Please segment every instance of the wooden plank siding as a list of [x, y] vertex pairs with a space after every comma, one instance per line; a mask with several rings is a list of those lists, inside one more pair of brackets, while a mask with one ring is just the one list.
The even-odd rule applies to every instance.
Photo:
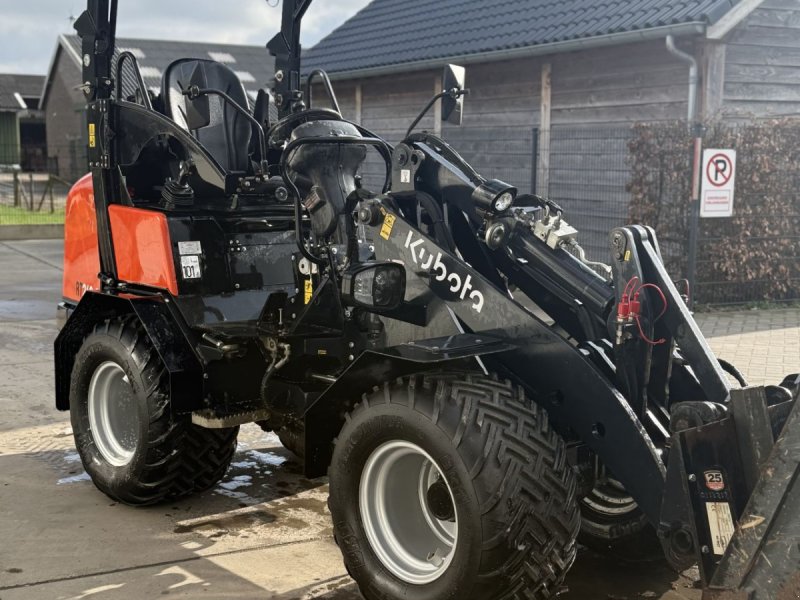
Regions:
[[530, 193], [532, 187], [535, 164], [534, 150], [535, 144], [534, 134], [539, 124], [540, 85], [541, 61], [530, 59], [523, 59], [491, 63], [466, 65], [466, 86], [471, 92], [465, 99], [465, 105], [463, 125], [458, 127], [445, 123], [443, 127], [443, 135], [471, 165], [486, 177], [500, 179], [519, 188], [521, 192]]
[[[580, 241], [590, 256], [599, 260], [608, 260], [608, 234], [613, 228], [627, 223], [630, 197], [627, 187], [629, 182], [628, 145], [631, 135], [631, 125], [638, 121], [662, 121], [686, 118], [688, 67], [667, 52], [663, 39], [647, 42], [557, 55], [552, 58], [552, 96], [550, 144], [549, 196], [565, 209], [568, 221], [581, 232]], [[693, 44], [682, 41], [681, 46], [691, 52]]]
[[[488, 177], [495, 177], [517, 186], [524, 192], [531, 192], [534, 164], [534, 133], [538, 124], [540, 62], [528, 59], [493, 63], [468, 65], [466, 79], [470, 93], [466, 98], [463, 124], [460, 128], [447, 123], [441, 123], [441, 133], [475, 168]], [[441, 70], [432, 70], [405, 74], [333, 82], [345, 117], [357, 118], [355, 84], [361, 85], [361, 123], [395, 144], [403, 138], [409, 125], [434, 94], [441, 80]], [[365, 183], [374, 188], [382, 181], [384, 171], [377, 157], [370, 157], [364, 169]], [[437, 131], [437, 111], [432, 109], [418, 126], [419, 130]], [[315, 89], [315, 105], [323, 106], [324, 93]]]
[[763, 4], [755, 10], [727, 36], [723, 116], [728, 120], [744, 120], [784, 116], [800, 116], [800, 3], [796, 0], [765, 0]]
[[[418, 114], [433, 95], [436, 71], [422, 72], [385, 77], [378, 77], [361, 80], [362, 90], [361, 124], [383, 137], [392, 144], [396, 144], [404, 138], [407, 129]], [[363, 169], [365, 186], [379, 192], [385, 176], [384, 161], [372, 150]], [[430, 111], [420, 124], [419, 129], [434, 130], [434, 112]]]
[[[653, 41], [556, 55], [552, 61], [553, 126], [587, 126], [616, 124], [626, 126], [637, 121], [659, 121], [683, 118], [686, 113], [688, 67], [667, 52], [664, 40]], [[691, 44], [680, 44], [691, 52]]]

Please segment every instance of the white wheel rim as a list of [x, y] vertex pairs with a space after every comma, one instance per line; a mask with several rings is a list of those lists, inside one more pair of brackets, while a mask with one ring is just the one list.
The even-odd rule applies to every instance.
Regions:
[[[429, 454], [413, 443], [398, 440], [384, 443], [371, 454], [362, 473], [359, 492], [360, 512], [366, 535], [371, 547], [383, 565], [394, 575], [406, 583], [421, 585], [430, 583], [440, 578], [451, 565], [458, 541], [458, 519], [452, 492], [441, 470]], [[435, 486], [437, 507], [430, 505]], [[451, 511], [451, 518], [439, 518]]]
[[132, 459], [136, 449], [139, 423], [137, 407], [133, 391], [128, 378], [124, 371], [116, 362], [108, 361], [99, 365], [93, 374], [89, 385], [88, 398], [88, 411], [90, 427], [94, 443], [105, 460], [115, 467], [126, 466]]
[[604, 466], [597, 463], [595, 467], [595, 488], [582, 500], [583, 504], [597, 512], [609, 517], [621, 517], [637, 511], [638, 506], [635, 501], [629, 494], [621, 483], [609, 475]]

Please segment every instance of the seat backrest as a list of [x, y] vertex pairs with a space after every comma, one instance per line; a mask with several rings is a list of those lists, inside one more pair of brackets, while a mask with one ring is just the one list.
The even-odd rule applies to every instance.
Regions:
[[[190, 87], [190, 80], [196, 69], [200, 69], [205, 79], [205, 87], [223, 91], [247, 111], [249, 108], [247, 93], [237, 75], [228, 67], [213, 60], [187, 58], [177, 60], [170, 64], [165, 71], [162, 82], [162, 95], [166, 115], [172, 119], [181, 127], [188, 130], [186, 117], [187, 111], [187, 98], [181, 92]], [[208, 125], [194, 132], [198, 140], [208, 151], [225, 171], [232, 172], [247, 172], [250, 168], [249, 148], [252, 131], [250, 122], [219, 96], [212, 94], [209, 98], [211, 119]]]

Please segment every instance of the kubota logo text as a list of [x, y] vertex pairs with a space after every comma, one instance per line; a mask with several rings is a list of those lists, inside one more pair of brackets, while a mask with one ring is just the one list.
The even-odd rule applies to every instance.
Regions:
[[443, 261], [443, 256], [440, 251], [435, 255], [426, 247], [424, 239], [414, 239], [414, 231], [409, 231], [404, 247], [410, 251], [411, 257], [415, 265], [419, 265], [421, 269], [429, 272], [431, 276], [431, 281], [435, 281], [449, 284], [449, 291], [455, 294], [463, 301], [468, 297], [473, 302], [472, 307], [478, 313], [482, 312], [485, 301], [484, 295], [473, 287], [471, 275], [467, 274], [465, 278], [454, 272], [450, 272]]

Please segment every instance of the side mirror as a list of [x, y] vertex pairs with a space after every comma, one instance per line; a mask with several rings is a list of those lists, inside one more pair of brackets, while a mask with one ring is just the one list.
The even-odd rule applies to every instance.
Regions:
[[[189, 94], [185, 96], [186, 100], [186, 111], [185, 116], [187, 127], [191, 132], [207, 126], [211, 123], [210, 110], [210, 103], [208, 95]], [[207, 81], [205, 71], [201, 62], [196, 62], [194, 66], [186, 89], [194, 89], [198, 90], [207, 88]]]
[[444, 70], [443, 79], [443, 92], [454, 92], [442, 99], [442, 120], [458, 126], [462, 125], [466, 71], [464, 67], [453, 65], [447, 65]]
[[406, 276], [405, 267], [401, 264], [390, 262], [380, 262], [358, 264], [344, 275], [342, 282], [342, 294], [345, 304], [380, 311], [389, 311], [398, 308], [404, 300], [406, 288]]

